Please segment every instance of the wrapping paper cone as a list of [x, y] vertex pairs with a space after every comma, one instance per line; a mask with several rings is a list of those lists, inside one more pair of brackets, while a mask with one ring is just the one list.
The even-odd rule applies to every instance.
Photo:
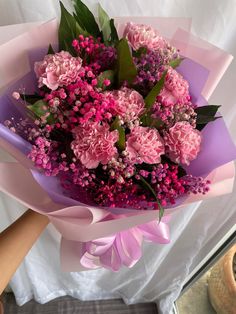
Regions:
[[[197, 175], [202, 175], [211, 180], [211, 191], [205, 195], [193, 195], [183, 198], [177, 205], [165, 210], [165, 216], [162, 221], [158, 223], [159, 212], [154, 210], [108, 209], [90, 206], [86, 205], [83, 201], [79, 202], [64, 196], [56, 178], [45, 177], [42, 173], [35, 169], [26, 156], [30, 149], [30, 144], [0, 125], [0, 145], [12, 155], [18, 163], [0, 163], [0, 190], [15, 198], [25, 205], [40, 213], [47, 215], [62, 236], [61, 255], [62, 266], [64, 270], [75, 271], [84, 270], [84, 266], [92, 268], [105, 267], [116, 271], [123, 265], [131, 267], [137, 262], [141, 255], [141, 245], [143, 239], [159, 243], [168, 243], [170, 239], [168, 226], [169, 216], [172, 212], [190, 203], [219, 195], [232, 192], [234, 173], [234, 166], [231, 161], [236, 159], [236, 151], [222, 118], [204, 128], [203, 135], [205, 140], [203, 149], [194, 163], [188, 168], [188, 172]], [[28, 89], [33, 88], [32, 74], [28, 74], [30, 67], [30, 63], [27, 57], [29, 50], [33, 51], [31, 61], [44, 56], [46, 52], [42, 47], [48, 47], [48, 43], [57, 44], [57, 24], [54, 20], [43, 24], [1, 46], [2, 63], [0, 69], [3, 74], [0, 86], [5, 86], [23, 76], [19, 83]], [[218, 56], [219, 64], [213, 68], [212, 63], [197, 57], [203, 48], [203, 41], [198, 41], [200, 48], [184, 38], [184, 50], [193, 60], [187, 59], [182, 63], [178, 70], [182, 75], [190, 80], [191, 94], [194, 100], [202, 106], [206, 101], [200, 96], [203, 88], [207, 96], [211, 93], [232, 59], [230, 55], [212, 46], [209, 52]], [[176, 23], [181, 21], [181, 25], [188, 31], [190, 23], [188, 19], [163, 19], [136, 18], [136, 22], [158, 25], [172, 25], [172, 32], [165, 33], [165, 37], [170, 37], [175, 33], [173, 38], [178, 48], [182, 45]], [[20, 107], [16, 108], [10, 96], [13, 89], [20, 86], [18, 81], [0, 100], [0, 122], [4, 121], [12, 110], [17, 117], [25, 114]], [[221, 143], [215, 134], [222, 134]], [[123, 26], [118, 27], [121, 32]], [[120, 21], [125, 21], [121, 17]]]

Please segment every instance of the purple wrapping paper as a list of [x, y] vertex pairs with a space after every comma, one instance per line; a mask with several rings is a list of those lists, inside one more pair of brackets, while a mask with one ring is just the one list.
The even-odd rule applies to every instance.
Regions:
[[[201, 151], [197, 159], [193, 161], [189, 167], [185, 167], [188, 173], [198, 176], [206, 176], [214, 169], [224, 164], [236, 159], [236, 149], [225, 124], [223, 119], [219, 119], [207, 125], [202, 132], [203, 138]], [[8, 91], [0, 98], [0, 122], [2, 123], [7, 119], [13, 118], [18, 119], [25, 116], [24, 108], [11, 97], [12, 92], [25, 89], [25, 93], [33, 93], [36, 88], [35, 83], [37, 82], [33, 71], [10, 87]], [[190, 93], [193, 101], [201, 106], [207, 103], [202, 97], [201, 93], [209, 74], [208, 70], [203, 67], [199, 64], [189, 59], [185, 59], [177, 69], [188, 81], [190, 86]], [[54, 177], [47, 177], [40, 172], [33, 170], [32, 173], [37, 182], [46, 190], [54, 201], [68, 205], [77, 205], [79, 202], [62, 195], [62, 189], [58, 180]], [[8, 140], [12, 145], [16, 147], [25, 154], [29, 152], [31, 145], [23, 139], [2, 125], [0, 125], [0, 137]], [[46, 52], [45, 48], [30, 52], [31, 65], [36, 61], [42, 60]]]

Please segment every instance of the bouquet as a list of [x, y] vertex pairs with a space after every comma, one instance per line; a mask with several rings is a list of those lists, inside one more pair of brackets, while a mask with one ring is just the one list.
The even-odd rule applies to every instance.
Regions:
[[172, 211], [191, 202], [228, 192], [232, 189], [233, 167], [231, 161], [235, 159], [236, 151], [216, 105], [209, 105], [200, 93], [208, 78], [209, 71], [187, 56], [149, 25], [127, 22], [120, 38], [114, 22], [99, 5], [98, 12], [99, 27], [93, 15], [81, 1], [77, 0], [73, 17], [61, 3], [61, 19], [58, 31], [58, 45], [48, 45], [47, 53], [43, 47], [29, 52], [34, 70], [12, 86], [1, 99], [0, 144], [19, 161], [14, 164], [1, 164], [0, 188], [34, 210], [47, 215], [62, 235], [62, 262], [66, 270], [103, 267], [117, 271], [123, 265], [131, 267], [139, 260], [142, 254], [141, 247], [143, 239], [163, 244], [170, 242], [168, 224]]

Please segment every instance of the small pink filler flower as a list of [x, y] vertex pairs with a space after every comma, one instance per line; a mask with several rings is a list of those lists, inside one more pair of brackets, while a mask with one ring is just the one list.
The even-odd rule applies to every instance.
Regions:
[[167, 42], [160, 36], [159, 36], [158, 32], [148, 25], [140, 24], [129, 22], [126, 26], [123, 36], [126, 37], [131, 46], [134, 50], [138, 50], [141, 47], [145, 47], [149, 49], [154, 50], [162, 49], [167, 47]]
[[161, 159], [161, 155], [165, 153], [164, 148], [164, 143], [162, 138], [157, 130], [147, 127], [138, 126], [131, 129], [131, 133], [128, 135], [127, 140], [126, 148], [127, 158], [133, 163], [139, 163], [137, 164], [144, 163], [153, 164], [160, 163]]
[[118, 90], [114, 90], [107, 92], [106, 91], [106, 95], [111, 96], [115, 101], [115, 105], [113, 110], [115, 115], [119, 115], [125, 123], [126, 122], [131, 122], [136, 120], [144, 111], [145, 103], [144, 105], [144, 100], [141, 94], [134, 90], [126, 87], [124, 87]]
[[49, 54], [45, 56], [43, 61], [35, 62], [34, 69], [38, 79], [38, 86], [41, 87], [45, 85], [52, 90], [56, 90], [59, 86], [61, 87], [66, 86], [76, 81], [79, 75], [79, 71], [82, 65], [82, 59], [79, 57], [73, 57], [70, 53], [65, 51], [60, 52], [55, 54]]
[[166, 148], [166, 152], [170, 159], [174, 162], [189, 165], [190, 161], [194, 160], [197, 156], [200, 150], [201, 138], [201, 133], [197, 130], [192, 127], [188, 122], [184, 121], [185, 122], [178, 122], [165, 133], [164, 138]]
[[116, 147], [114, 146], [117, 141], [119, 136], [117, 130], [110, 132], [108, 124], [102, 124], [91, 122], [77, 127], [72, 131], [75, 139], [71, 142], [71, 147], [75, 155], [85, 167], [89, 169], [93, 169], [97, 167], [100, 163], [104, 165], [108, 163], [117, 153]]

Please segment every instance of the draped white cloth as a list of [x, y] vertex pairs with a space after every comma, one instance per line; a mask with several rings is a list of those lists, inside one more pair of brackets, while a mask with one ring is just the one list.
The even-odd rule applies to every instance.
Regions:
[[[236, 222], [236, 212], [234, 208], [236, 201], [236, 192], [200, 203], [193, 204], [173, 214], [170, 225], [171, 231], [171, 243], [167, 245], [158, 245], [146, 243], [143, 249], [143, 258], [131, 269], [124, 268], [116, 273], [102, 269], [78, 273], [61, 273], [59, 259], [59, 243], [60, 237], [56, 230], [50, 225], [45, 231], [26, 257], [10, 283], [18, 304], [21, 305], [33, 298], [39, 302], [44, 303], [59, 296], [68, 295], [84, 300], [112, 298], [123, 298], [126, 303], [132, 303], [152, 301], [159, 303], [160, 313], [167, 314], [171, 313], [173, 302], [177, 299], [186, 278]], [[100, 0], [101, 4], [111, 16], [148, 16], [191, 17], [193, 21], [192, 33], [197, 35], [226, 50], [233, 55], [236, 55], [236, 26], [235, 22], [236, 10], [236, 2], [232, 0], [207, 0], [203, 1], [185, 0], [171, 0], [167, 1], [155, 0]], [[57, 0], [33, 0], [0, 0], [0, 25], [4, 25], [47, 20], [59, 15], [59, 6]], [[236, 140], [236, 102], [235, 85], [236, 61], [233, 62], [209, 101], [213, 104], [223, 104], [222, 112], [232, 135]], [[0, 230], [5, 228], [24, 212], [25, 208], [15, 201], [0, 193]], [[4, 42], [6, 36], [12, 38], [22, 31], [17, 26], [17, 33], [1, 35], [0, 42]], [[85, 3], [95, 11], [97, 0], [86, 0]], [[0, 160], [10, 160], [4, 151], [0, 151]], [[64, 2], [68, 9], [71, 4], [69, 0]]]

